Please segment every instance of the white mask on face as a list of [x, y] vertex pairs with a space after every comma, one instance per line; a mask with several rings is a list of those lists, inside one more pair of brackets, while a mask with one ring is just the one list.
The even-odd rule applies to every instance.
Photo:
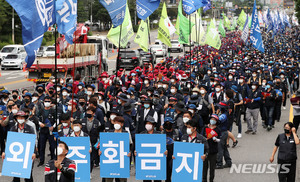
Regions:
[[201, 94], [205, 94], [205, 90], [200, 90], [200, 92]]
[[73, 127], [74, 131], [75, 132], [79, 132], [81, 130], [79, 126], [75, 126]]
[[37, 97], [33, 97], [32, 100], [32, 102], [34, 102], [38, 100], [38, 98]]
[[233, 76], [229, 75], [231, 76], [228, 76], [229, 79], [233, 79]]
[[158, 85], [158, 88], [161, 88], [162, 86], [163, 85]]
[[185, 122], [186, 124], [189, 120], [189, 118], [185, 117], [183, 119], [184, 124]]
[[71, 111], [72, 110], [72, 106], [68, 106], [68, 110]]
[[116, 115], [110, 115], [110, 119], [113, 120], [115, 119]]
[[149, 84], [149, 82], [150, 81], [146, 80], [145, 79], [144, 84]]
[[78, 89], [82, 89], [82, 88], [81, 84], [79, 87], [78, 85]]
[[60, 102], [60, 98], [57, 98], [57, 102]]
[[187, 134], [190, 135], [192, 134], [192, 132], [191, 128], [187, 128]]
[[190, 111], [193, 115], [194, 112], [195, 111], [190, 109], [187, 111]]
[[62, 84], [65, 82], [62, 80], [59, 82]]
[[284, 75], [280, 75], [280, 78], [284, 78]]
[[257, 86], [253, 85], [251, 86], [254, 91], [256, 88], [256, 87]]
[[173, 79], [171, 79], [171, 83], [174, 83], [176, 81]]
[[49, 102], [44, 102], [44, 106], [46, 107], [50, 107], [51, 103]]
[[220, 88], [216, 88], [216, 90], [218, 93], [221, 89]]
[[170, 89], [171, 93], [175, 93], [175, 89], [171, 89], [171, 91]]
[[256, 74], [252, 74], [253, 77], [256, 77]]
[[68, 126], [68, 123], [62, 123], [63, 126], [66, 127]]
[[19, 124], [23, 124], [25, 121], [25, 119], [19, 119], [17, 120]]
[[145, 127], [147, 131], [151, 131], [153, 127], [152, 126], [151, 124], [146, 124]]
[[243, 83], [243, 79], [239, 79], [239, 83]]
[[58, 156], [62, 154], [63, 153], [63, 149], [61, 147], [57, 147], [57, 154]]
[[114, 126], [115, 130], [119, 130], [121, 127], [121, 125], [119, 124], [114, 124]]
[[102, 100], [102, 96], [97, 97], [100, 99], [98, 100]]
[[267, 84], [264, 82], [262, 82], [262, 86], [265, 86]]
[[61, 89], [59, 86], [57, 89], [57, 91], [58, 93]]
[[87, 95], [90, 95], [88, 96], [92, 95], [92, 92], [91, 91], [87, 91]]
[[192, 95], [198, 95], [198, 93], [197, 92], [193, 92]]
[[167, 87], [167, 85], [163, 85], [163, 88], [166, 89]]
[[63, 92], [62, 94], [63, 96], [67, 96], [69, 94], [67, 92]]
[[12, 113], [15, 114], [19, 111], [16, 109], [12, 109]]

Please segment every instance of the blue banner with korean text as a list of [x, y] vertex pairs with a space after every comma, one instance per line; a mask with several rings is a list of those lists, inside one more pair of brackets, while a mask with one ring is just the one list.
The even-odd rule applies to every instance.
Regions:
[[61, 137], [60, 140], [63, 141], [68, 145], [69, 149], [68, 155], [66, 157], [70, 159], [75, 161], [76, 164], [75, 179], [76, 182], [89, 182], [90, 180], [90, 152], [89, 154], [90, 146], [90, 138], [88, 137]]
[[204, 153], [204, 144], [195, 143], [175, 142], [174, 143], [174, 151], [173, 155], [175, 158], [173, 161], [172, 177], [172, 181], [175, 182], [190, 181], [188, 182], [198, 181], [202, 181], [203, 162], [201, 158], [201, 157]]
[[5, 158], [3, 162], [2, 173], [3, 176], [9, 176], [29, 179], [31, 174], [32, 166], [32, 156], [34, 152], [35, 145], [36, 135], [32, 134], [22, 133], [12, 132], [8, 132], [6, 145], [5, 152]]
[[139, 180], [166, 180], [166, 157], [165, 153], [166, 149], [166, 135], [164, 134], [136, 134], [136, 144], [135, 142], [136, 148], [136, 179]]
[[100, 173], [100, 177], [105, 178], [129, 178], [130, 176], [130, 157], [128, 157], [129, 151], [130, 153], [129, 146], [130, 146], [129, 141], [129, 133], [100, 133], [100, 149], [101, 153], [100, 158], [100, 167], [101, 165]]

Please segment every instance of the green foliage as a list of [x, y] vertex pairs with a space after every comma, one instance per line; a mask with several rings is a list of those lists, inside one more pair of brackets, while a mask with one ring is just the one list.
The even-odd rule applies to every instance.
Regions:
[[300, 0], [294, 0], [295, 2], [295, 8], [296, 16], [298, 20], [299, 24], [300, 22]]

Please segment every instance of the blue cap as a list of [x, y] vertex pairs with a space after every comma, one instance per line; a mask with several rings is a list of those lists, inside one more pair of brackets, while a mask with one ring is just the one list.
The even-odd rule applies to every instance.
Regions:
[[192, 104], [189, 104], [188, 107], [188, 109], [196, 109], [196, 105]]
[[70, 90], [65, 87], [64, 86], [61, 90], [61, 91], [66, 90], [68, 93], [69, 91]]
[[6, 90], [2, 90], [2, 93], [10, 94], [10, 92], [9, 91], [5, 89]]
[[24, 98], [25, 96], [29, 96], [31, 99], [32, 95], [32, 94], [28, 92], [24, 94]]
[[236, 85], [232, 85], [231, 87], [231, 91], [232, 90], [237, 93], [238, 91], [238, 89]]
[[83, 82], [79, 82], [78, 87], [80, 85], [84, 87], [85, 87], [85, 84]]
[[268, 84], [272, 86], [273, 86], [273, 82], [272, 81], [268, 81], [267, 84]]
[[174, 120], [170, 117], [165, 117], [164, 122], [167, 122], [174, 123]]

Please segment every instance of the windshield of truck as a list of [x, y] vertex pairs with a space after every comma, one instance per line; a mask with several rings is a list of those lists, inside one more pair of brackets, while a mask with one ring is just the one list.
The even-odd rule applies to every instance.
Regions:
[[8, 55], [7, 54], [6, 59], [17, 59], [18, 57], [18, 55]]
[[13, 52], [16, 48], [14, 47], [4, 47], [1, 51], [1, 53], [9, 53]]
[[45, 50], [48, 51], [55, 51], [55, 47], [49, 47]]

